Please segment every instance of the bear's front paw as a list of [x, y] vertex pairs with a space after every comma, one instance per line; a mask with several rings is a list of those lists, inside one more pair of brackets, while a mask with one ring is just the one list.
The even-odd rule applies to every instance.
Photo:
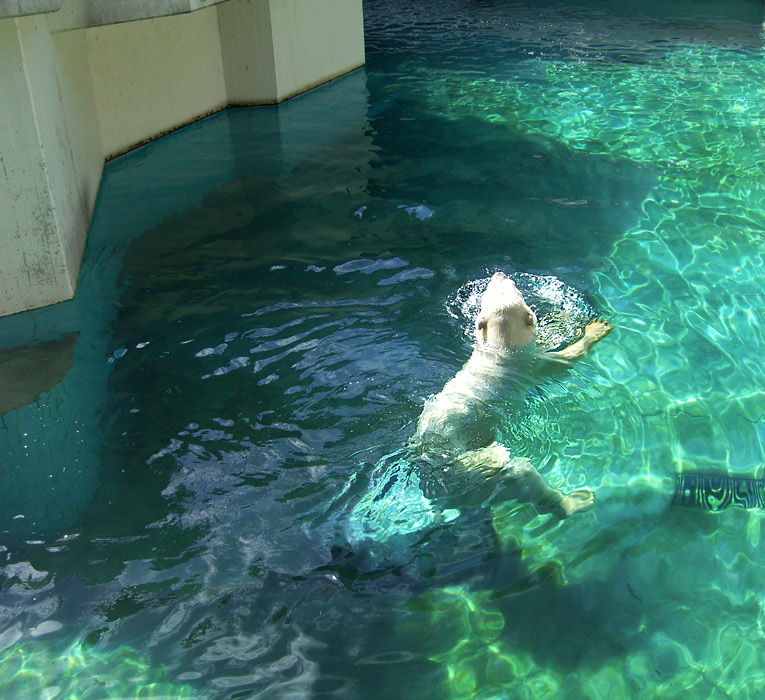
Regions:
[[593, 343], [600, 340], [610, 333], [613, 328], [613, 325], [604, 319], [595, 319], [589, 323], [585, 329], [585, 337], [592, 341]]

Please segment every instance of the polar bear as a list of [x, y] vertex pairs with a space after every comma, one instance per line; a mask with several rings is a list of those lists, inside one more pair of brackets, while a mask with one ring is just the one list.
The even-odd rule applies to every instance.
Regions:
[[496, 441], [493, 404], [509, 391], [521, 392], [532, 384], [529, 376], [535, 372], [538, 379], [540, 362], [547, 374], [556, 367], [565, 367], [587, 354], [591, 347], [611, 331], [612, 325], [601, 319], [590, 321], [580, 339], [560, 351], [541, 353], [536, 348], [537, 319], [513, 281], [500, 271], [493, 275], [482, 297], [480, 310], [475, 323], [475, 344], [471, 356], [462, 368], [439, 393], [428, 399], [418, 420], [415, 433], [409, 445], [410, 451], [431, 462], [447, 463], [500, 476], [510, 498], [532, 503], [541, 512], [551, 512], [562, 518], [590, 509], [594, 503], [594, 493], [588, 488], [565, 493], [550, 486], [527, 459], [513, 458], [505, 447]]

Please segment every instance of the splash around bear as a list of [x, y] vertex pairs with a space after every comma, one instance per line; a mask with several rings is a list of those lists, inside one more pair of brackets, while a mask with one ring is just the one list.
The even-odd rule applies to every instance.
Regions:
[[[536, 382], [543, 376], [567, 367], [588, 353], [592, 346], [611, 332], [612, 325], [601, 319], [592, 320], [586, 327], [583, 336], [569, 346], [554, 352], [539, 353], [536, 346], [537, 319], [513, 281], [500, 271], [493, 275], [482, 297], [480, 310], [475, 323], [475, 344], [471, 356], [462, 368], [439, 393], [428, 399], [418, 420], [416, 431], [409, 445], [411, 451], [430, 461], [449, 459], [456, 467], [480, 471], [500, 479], [504, 496], [533, 504], [541, 512], [551, 512], [562, 518], [591, 509], [594, 503], [594, 494], [588, 487], [565, 493], [552, 487], [528, 460], [511, 456], [506, 447], [496, 442], [492, 406], [507, 391], [523, 391], [535, 383], [528, 368], [535, 367]], [[540, 360], [544, 369], [538, 370]]]

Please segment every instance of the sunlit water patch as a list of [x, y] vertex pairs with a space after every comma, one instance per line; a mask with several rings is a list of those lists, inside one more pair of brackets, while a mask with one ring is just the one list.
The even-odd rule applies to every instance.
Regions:
[[[41, 649], [39, 644], [15, 644], [8, 650], [0, 652], [0, 667], [3, 673], [3, 691], [8, 697], [31, 698], [99, 698], [163, 700], [178, 700], [201, 697], [189, 686], [185, 686], [159, 669], [154, 669], [141, 654], [133, 649], [124, 647], [103, 653], [87, 644], [75, 644], [63, 649], [55, 643]], [[46, 622], [32, 632], [38, 637], [56, 631], [52, 623], [45, 630]]]
[[[644, 201], [640, 220], [628, 228], [595, 275], [600, 295], [619, 320], [619, 342], [598, 349], [592, 360], [610, 380], [611, 405], [608, 410], [587, 391], [559, 396], [566, 408], [551, 420], [559, 455], [553, 469], [565, 475], [589, 461], [607, 466], [595, 479], [601, 501], [591, 522], [551, 537], [532, 520], [527, 525], [514, 513], [494, 520], [512, 547], [523, 547], [527, 559], [544, 568], [552, 562], [569, 583], [566, 596], [609, 580], [609, 594], [577, 624], [587, 628], [577, 671], [556, 675], [545, 662], [529, 665], [522, 650], [535, 647], [521, 634], [511, 652], [494, 640], [491, 653], [476, 651], [484, 640], [474, 629], [455, 635], [453, 653], [439, 656], [447, 663], [450, 689], [455, 697], [501, 697], [509, 685], [517, 697], [618, 695], [645, 698], [677, 687], [696, 698], [718, 693], [754, 698], [764, 682], [755, 664], [762, 658], [761, 601], [754, 582], [760, 571], [753, 556], [760, 544], [761, 516], [755, 511], [705, 523], [689, 515], [663, 515], [667, 480], [674, 469], [762, 474], [763, 373], [757, 360], [763, 344], [762, 284], [763, 202], [761, 167], [763, 152], [763, 60], [759, 42], [716, 42], [704, 34], [695, 42], [667, 42], [659, 51], [630, 42], [631, 60], [612, 60], [613, 56], [586, 46], [582, 56], [562, 60], [557, 49], [513, 65], [512, 76], [465, 76], [456, 71], [431, 72], [431, 105], [447, 106], [452, 120], [476, 117], [568, 144], [573, 150], [642, 163], [656, 173], [657, 187]], [[694, 608], [699, 627], [673, 631], [666, 621], [680, 615], [677, 602]], [[612, 613], [618, 621], [619, 643], [593, 644]], [[611, 46], [636, 28], [631, 25], [600, 35]], [[700, 588], [696, 579], [700, 570], [720, 573]], [[604, 663], [612, 648], [626, 644], [613, 663]], [[519, 30], [509, 20], [502, 29], [511, 37]], [[586, 607], [591, 590], [575, 606]], [[612, 567], [622, 551], [618, 572]]]
[[[669, 508], [674, 472], [697, 470], [764, 476], [763, 313], [763, 105], [762, 4], [745, 0], [724, 4], [674, 2], [648, 8], [584, 1], [575, 3], [367, 2], [367, 69], [276, 108], [231, 111], [198, 124], [108, 165], [76, 299], [71, 303], [1, 321], [3, 359], [34, 358], [76, 336], [73, 352], [50, 366], [53, 379], [26, 384], [3, 402], [0, 511], [0, 689], [13, 698], [117, 697], [302, 698], [760, 697], [765, 686], [760, 511], [730, 510], [717, 514]], [[401, 472], [404, 450], [424, 401], [454, 375], [471, 351], [473, 318], [486, 277], [499, 268], [512, 275], [539, 315], [542, 347], [569, 343], [593, 315], [608, 318], [616, 329], [574, 368], [497, 407], [498, 435], [516, 455], [530, 459], [556, 488], [594, 488], [594, 511], [560, 523], [517, 501], [488, 501], [448, 510], [417, 471]]]

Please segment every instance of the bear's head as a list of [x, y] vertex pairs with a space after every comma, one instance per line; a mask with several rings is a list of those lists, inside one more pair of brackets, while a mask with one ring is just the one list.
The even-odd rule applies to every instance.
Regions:
[[501, 272], [495, 272], [481, 298], [480, 311], [476, 319], [475, 328], [476, 341], [480, 344], [487, 344], [512, 349], [526, 347], [535, 341], [537, 321], [535, 314], [528, 306], [514, 282]]

